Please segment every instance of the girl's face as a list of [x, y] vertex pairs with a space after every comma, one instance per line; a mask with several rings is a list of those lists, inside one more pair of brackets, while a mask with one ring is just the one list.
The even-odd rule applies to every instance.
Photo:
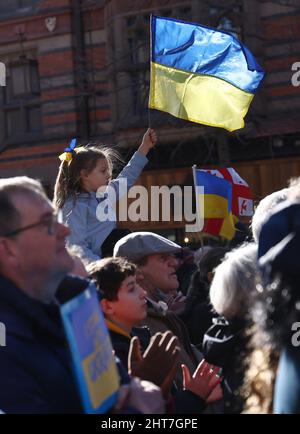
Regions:
[[106, 186], [109, 182], [111, 178], [111, 174], [109, 166], [106, 158], [102, 158], [97, 161], [95, 168], [89, 173], [85, 170], [81, 170], [81, 174], [82, 186], [85, 191], [92, 191], [96, 192], [99, 187]]

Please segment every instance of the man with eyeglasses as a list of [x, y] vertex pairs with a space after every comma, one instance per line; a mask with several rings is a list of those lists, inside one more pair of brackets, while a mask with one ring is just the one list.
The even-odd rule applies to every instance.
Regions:
[[[73, 261], [65, 247], [65, 239], [70, 233], [68, 227], [61, 223], [39, 182], [27, 177], [18, 177], [0, 180], [0, 320], [6, 327], [6, 346], [0, 348], [0, 409], [7, 413], [82, 413], [83, 409], [73, 375], [70, 356], [60, 316], [59, 303], [71, 298], [85, 289], [89, 281], [72, 277], [67, 275], [73, 268]], [[164, 404], [160, 389], [152, 383], [132, 379], [124, 368], [118, 363], [119, 373], [122, 386], [117, 405], [122, 408], [123, 413], [129, 412], [148, 412], [162, 411]], [[146, 359], [141, 362], [149, 365], [151, 361]], [[169, 354], [167, 348], [163, 355], [168, 358]]]
[[70, 233], [69, 229], [60, 222], [44, 192], [38, 182], [21, 177], [15, 181], [8, 180], [1, 181], [0, 190], [0, 269], [3, 276], [13, 280], [19, 288], [31, 297], [48, 304], [52, 300], [58, 285], [67, 272], [73, 268], [73, 262], [65, 247], [65, 239]]
[[6, 413], [31, 413], [68, 412], [82, 412], [81, 406], [76, 387], [71, 374], [63, 329], [59, 327], [60, 321], [58, 308], [53, 302], [58, 285], [73, 267], [73, 261], [65, 248], [65, 239], [69, 234], [69, 229], [60, 222], [40, 183], [24, 176], [0, 180], [0, 319], [6, 326], [7, 335], [6, 346], [0, 349], [0, 408]]

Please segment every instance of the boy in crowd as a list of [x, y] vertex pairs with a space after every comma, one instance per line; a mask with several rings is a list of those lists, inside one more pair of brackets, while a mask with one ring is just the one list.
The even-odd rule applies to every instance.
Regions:
[[[178, 339], [169, 332], [153, 336], [152, 346], [147, 348], [150, 340], [150, 333], [147, 327], [139, 328], [135, 327], [147, 318], [147, 307], [146, 292], [136, 283], [136, 276], [137, 270], [136, 266], [123, 258], [108, 258], [89, 265], [90, 275], [96, 282], [101, 300], [101, 305], [106, 317], [107, 324], [110, 331], [113, 346], [117, 356], [125, 363], [128, 359], [131, 336], [137, 336], [133, 349], [137, 361], [147, 354], [148, 350], [153, 351], [153, 341], [160, 347], [167, 347], [172, 358], [179, 356]], [[214, 395], [218, 395], [219, 378], [215, 375], [219, 373], [215, 367], [203, 361], [197, 368], [192, 377], [187, 367], [183, 365], [184, 390], [174, 392], [175, 413], [183, 413], [187, 411], [198, 413], [202, 412], [206, 405], [205, 401], [209, 398], [214, 399]], [[176, 369], [173, 362], [169, 377], [160, 379], [156, 384], [160, 386], [165, 396], [169, 393]], [[158, 376], [161, 366], [159, 359], [154, 359], [153, 370], [155, 374], [152, 379]], [[134, 375], [144, 378], [142, 368], [138, 374], [134, 371]], [[129, 372], [133, 368], [129, 366]], [[131, 360], [135, 359], [131, 356]]]
[[[133, 349], [136, 353], [140, 346], [143, 353], [149, 345], [151, 336], [148, 327], [137, 327], [147, 316], [147, 307], [146, 292], [136, 283], [136, 266], [122, 258], [108, 258], [94, 262], [87, 267], [91, 277], [95, 280], [99, 293], [101, 306], [106, 318], [106, 322], [109, 330], [113, 346], [117, 357], [123, 362], [124, 366], [128, 366], [128, 358], [131, 338], [135, 336], [138, 338], [134, 343]], [[160, 332], [155, 338], [160, 347], [168, 348], [170, 356], [173, 360], [178, 358], [178, 353], [177, 338], [170, 333], [162, 335]]]

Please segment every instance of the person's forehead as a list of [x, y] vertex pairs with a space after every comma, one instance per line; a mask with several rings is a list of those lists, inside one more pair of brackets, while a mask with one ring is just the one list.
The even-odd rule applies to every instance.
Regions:
[[100, 158], [97, 163], [97, 168], [104, 169], [108, 167], [108, 163], [106, 159], [107, 158]]
[[148, 257], [152, 262], [166, 260], [174, 257], [174, 254], [163, 252], [159, 253], [155, 253], [151, 255], [148, 256]]
[[122, 282], [121, 287], [120, 285], [120, 290], [126, 291], [127, 288], [130, 287], [136, 283], [136, 275], [131, 275], [133, 276], [127, 276]]
[[123, 283], [127, 284], [127, 285], [131, 284], [136, 281], [136, 275], [134, 274], [135, 275], [130, 275], [126, 277], [123, 281]]
[[43, 197], [39, 195], [31, 194], [25, 195], [16, 195], [13, 199], [14, 204], [19, 212], [21, 216], [23, 223], [27, 220], [30, 224], [33, 220], [36, 221], [47, 215], [52, 214], [54, 210], [52, 206], [50, 201]]

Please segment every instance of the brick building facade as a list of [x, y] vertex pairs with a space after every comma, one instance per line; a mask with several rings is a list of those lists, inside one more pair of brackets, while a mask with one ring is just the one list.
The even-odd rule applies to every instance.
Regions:
[[[95, 140], [119, 145], [126, 156], [133, 151], [149, 122], [159, 133], [160, 145], [153, 153], [149, 169], [163, 169], [193, 165], [225, 164], [246, 160], [256, 160], [299, 155], [300, 135], [300, 87], [292, 85], [291, 80], [300, 59], [300, 0], [235, 0], [90, 0], [0, 0], [0, 59], [6, 66], [7, 77], [6, 86], [0, 88], [0, 176], [23, 174], [40, 177], [48, 184], [52, 184], [58, 168], [57, 156], [74, 135], [84, 141]], [[159, 112], [152, 111], [149, 118], [147, 107], [149, 84], [149, 17], [151, 13], [193, 21], [231, 31], [238, 35], [253, 52], [268, 74], [247, 116], [245, 129], [229, 134], [222, 130], [185, 122]]]

